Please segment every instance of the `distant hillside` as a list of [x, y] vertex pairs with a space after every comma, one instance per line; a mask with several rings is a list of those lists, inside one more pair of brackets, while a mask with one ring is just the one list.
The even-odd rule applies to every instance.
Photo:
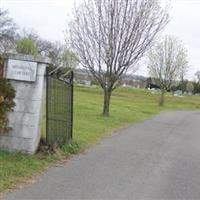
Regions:
[[[147, 77], [140, 75], [139, 75], [126, 74], [122, 76], [122, 80], [128, 80], [126, 81], [133, 80], [140, 81], [144, 81], [148, 78]], [[89, 72], [85, 69], [81, 69], [79, 68], [75, 70], [75, 74], [79, 75], [90, 76], [91, 76], [90, 72]]]

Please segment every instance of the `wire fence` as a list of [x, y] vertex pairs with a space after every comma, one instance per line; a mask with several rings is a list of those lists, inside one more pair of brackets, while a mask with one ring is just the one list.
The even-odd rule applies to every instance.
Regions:
[[73, 72], [70, 72], [65, 78], [61, 78], [57, 77], [54, 75], [49, 75], [47, 71], [47, 82], [46, 105], [46, 139], [47, 145], [52, 146], [56, 144], [56, 145], [60, 146], [64, 144], [68, 143], [72, 140], [73, 124]]

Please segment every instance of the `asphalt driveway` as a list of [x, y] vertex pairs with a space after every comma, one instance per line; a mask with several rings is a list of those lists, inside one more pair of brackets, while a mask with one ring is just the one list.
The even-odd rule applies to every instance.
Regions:
[[13, 192], [4, 197], [7, 199], [99, 199], [171, 199], [185, 199], [189, 200], [196, 199], [200, 199], [200, 112], [191, 112], [179, 111], [177, 112], [167, 112], [138, 124], [122, 130], [115, 134], [111, 137], [104, 140], [97, 146], [89, 150], [86, 154], [75, 156], [65, 164], [61, 166], [49, 169], [37, 182], [22, 189]]

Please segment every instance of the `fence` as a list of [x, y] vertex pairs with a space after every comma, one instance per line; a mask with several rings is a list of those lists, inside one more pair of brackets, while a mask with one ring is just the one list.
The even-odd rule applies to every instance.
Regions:
[[72, 140], [73, 124], [73, 72], [68, 73], [68, 75], [63, 78], [59, 77], [55, 74], [51, 75], [48, 71], [47, 74], [47, 79], [46, 104], [46, 141], [49, 146], [51, 146], [55, 144], [60, 146], [63, 144], [68, 143]]

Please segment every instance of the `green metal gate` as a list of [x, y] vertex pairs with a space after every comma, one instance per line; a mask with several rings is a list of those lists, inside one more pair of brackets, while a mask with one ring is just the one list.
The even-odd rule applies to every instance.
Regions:
[[68, 143], [72, 140], [73, 124], [73, 72], [67, 73], [69, 74], [64, 77], [59, 77], [58, 78], [56, 74], [49, 74], [47, 71], [46, 86], [47, 90], [46, 95], [46, 139], [47, 145], [52, 146], [56, 144], [56, 145], [60, 146], [64, 144]]

